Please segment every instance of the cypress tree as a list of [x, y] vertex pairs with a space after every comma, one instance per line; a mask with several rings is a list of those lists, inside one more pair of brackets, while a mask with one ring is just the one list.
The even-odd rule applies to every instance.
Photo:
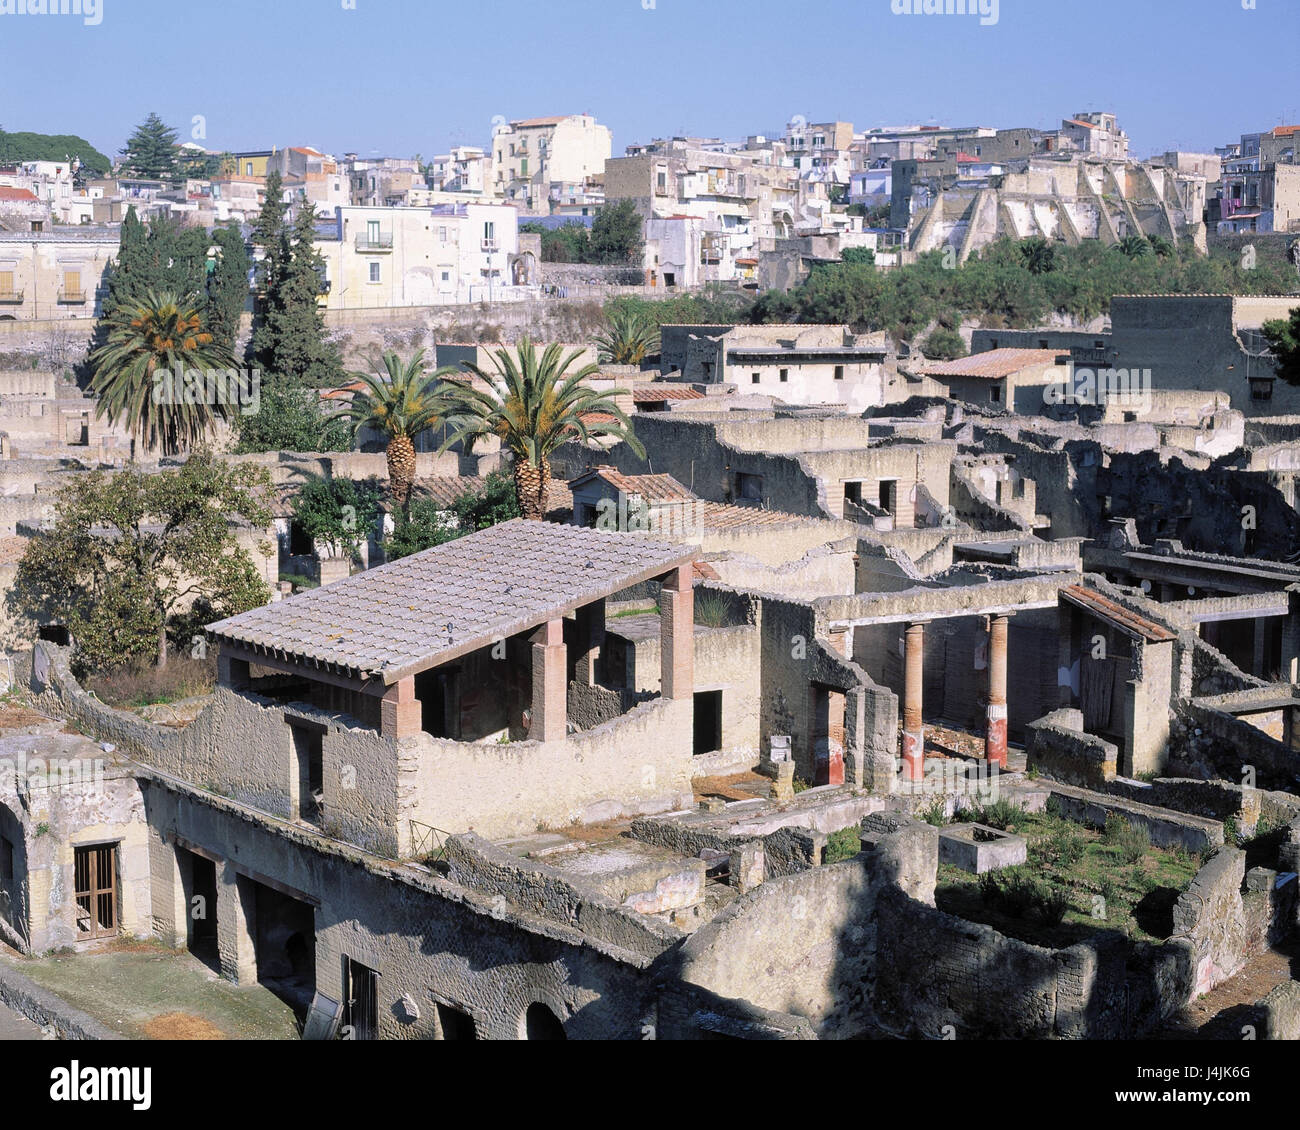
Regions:
[[273, 254], [267, 255], [259, 304], [261, 314], [251, 342], [253, 358], [264, 373], [271, 374], [292, 385], [316, 388], [337, 386], [344, 374], [338, 349], [326, 341], [324, 319], [318, 303], [325, 263], [314, 247], [315, 229], [314, 206], [305, 203], [291, 229], [283, 228]]
[[212, 241], [219, 250], [212, 269], [207, 278], [207, 329], [212, 333], [217, 344], [228, 351], [233, 352], [235, 340], [238, 334], [240, 318], [245, 306], [248, 294], [248, 274], [250, 263], [242, 236], [237, 225], [232, 224], [213, 231]]

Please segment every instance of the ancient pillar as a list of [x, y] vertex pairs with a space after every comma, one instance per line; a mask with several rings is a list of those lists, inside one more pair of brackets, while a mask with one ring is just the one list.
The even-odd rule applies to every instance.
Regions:
[[564, 740], [567, 730], [567, 656], [563, 636], [563, 620], [557, 617], [541, 625], [532, 635], [532, 697], [529, 739], [545, 742]]
[[415, 694], [415, 676], [408, 676], [389, 687], [381, 700], [381, 733], [384, 738], [395, 740], [418, 735], [422, 728], [422, 713], [421, 704]]
[[909, 781], [921, 781], [924, 774], [924, 736], [922, 720], [922, 703], [924, 626], [921, 622], [907, 626], [905, 641], [905, 678], [903, 702], [904, 707], [902, 745], [903, 779]]
[[605, 600], [601, 599], [590, 604], [579, 607], [575, 613], [576, 625], [575, 666], [574, 681], [589, 686], [598, 685], [597, 664], [603, 649], [605, 633]]
[[661, 694], [664, 699], [693, 699], [694, 616], [693, 601], [693, 567], [689, 564], [674, 570], [661, 579], [660, 605], [661, 625]]
[[231, 862], [227, 861], [217, 865], [217, 933], [218, 953], [222, 976], [238, 985], [255, 984], [257, 980], [255, 888], [251, 880], [238, 874]]
[[989, 660], [988, 665], [989, 681], [986, 714], [986, 734], [985, 753], [986, 761], [1005, 769], [1007, 765], [1007, 663], [1008, 615], [989, 616]]

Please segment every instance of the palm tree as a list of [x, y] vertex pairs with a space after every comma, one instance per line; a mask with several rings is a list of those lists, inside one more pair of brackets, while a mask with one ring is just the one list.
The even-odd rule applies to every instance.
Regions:
[[660, 347], [660, 333], [657, 325], [647, 314], [634, 308], [620, 307], [613, 310], [609, 316], [607, 329], [595, 338], [601, 360], [609, 363], [627, 365], [640, 365], [647, 356], [657, 352]]
[[1020, 249], [1024, 264], [1031, 274], [1040, 275], [1051, 272], [1055, 265], [1055, 246], [1044, 238], [1033, 238], [1022, 242]]
[[1150, 254], [1152, 249], [1149, 241], [1141, 235], [1131, 234], [1122, 238], [1116, 246], [1118, 250], [1130, 259], [1140, 258]]
[[386, 454], [390, 491], [397, 504], [406, 512], [415, 477], [416, 463], [414, 440], [421, 432], [441, 422], [447, 416], [449, 401], [439, 378], [455, 370], [444, 368], [429, 376], [423, 369], [424, 350], [420, 349], [405, 363], [396, 352], [384, 352], [382, 359], [385, 374], [348, 373], [349, 378], [363, 386], [352, 395], [350, 404], [331, 414], [331, 419], [349, 419], [354, 439], [362, 429], [371, 428], [386, 437]]
[[494, 354], [492, 373], [466, 362], [462, 368], [488, 384], [490, 392], [467, 386], [453, 387], [448, 394], [456, 405], [451, 423], [456, 430], [443, 447], [462, 440], [469, 449], [477, 438], [494, 434], [514, 457], [513, 474], [521, 515], [539, 521], [545, 513], [550, 474], [550, 457], [564, 441], [608, 435], [627, 443], [639, 457], [645, 458], [645, 450], [633, 432], [632, 423], [613, 398], [627, 393], [622, 388], [600, 393], [585, 382], [600, 370], [592, 363], [570, 374], [567, 369], [582, 351], [576, 350], [564, 357], [561, 345], [551, 343], [540, 356], [532, 342], [526, 338], [513, 353], [503, 348]]
[[1164, 237], [1159, 235], [1153, 235], [1147, 238], [1151, 248], [1157, 257], [1162, 258], [1167, 258], [1173, 254], [1175, 249], [1171, 241]]
[[218, 420], [228, 417], [240, 394], [231, 388], [228, 380], [236, 375], [236, 361], [205, 328], [197, 300], [151, 289], [139, 297], [120, 304], [103, 319], [107, 330], [105, 341], [88, 357], [94, 373], [90, 386], [97, 395], [96, 417], [107, 416], [113, 426], [123, 422], [135, 439], [170, 456], [199, 443]]

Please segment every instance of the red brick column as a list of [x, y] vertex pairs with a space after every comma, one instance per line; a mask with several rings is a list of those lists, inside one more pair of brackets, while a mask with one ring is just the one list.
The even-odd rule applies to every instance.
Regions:
[[383, 737], [395, 740], [420, 734], [422, 727], [422, 714], [421, 703], [415, 696], [415, 676], [407, 676], [388, 688], [381, 701], [381, 733]]
[[922, 622], [907, 626], [905, 641], [905, 672], [902, 747], [903, 779], [909, 781], [922, 781], [924, 774], [924, 735], [922, 717], [924, 629]]
[[567, 658], [563, 635], [563, 619], [557, 618], [544, 623], [532, 634], [532, 688], [531, 721], [528, 737], [532, 740], [547, 742], [564, 740], [567, 730]]
[[989, 616], [989, 638], [988, 661], [989, 683], [986, 719], [986, 738], [985, 751], [986, 761], [1005, 769], [1007, 765], [1007, 661], [1008, 615]]
[[693, 695], [694, 612], [693, 607], [693, 570], [691, 564], [676, 569], [661, 579], [660, 607], [661, 621], [661, 694], [664, 699], [691, 699]]

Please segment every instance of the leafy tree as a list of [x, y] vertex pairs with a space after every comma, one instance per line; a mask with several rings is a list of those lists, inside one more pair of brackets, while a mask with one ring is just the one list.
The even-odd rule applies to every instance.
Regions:
[[591, 262], [589, 230], [582, 224], [569, 222], [553, 230], [542, 230], [542, 259], [547, 262], [570, 263]]
[[385, 438], [389, 488], [399, 508], [406, 510], [416, 471], [414, 440], [424, 431], [441, 423], [451, 410], [452, 402], [437, 378], [452, 370], [444, 369], [429, 377], [423, 367], [424, 350], [420, 349], [405, 363], [395, 351], [383, 354], [384, 376], [356, 372], [348, 375], [363, 386], [353, 395], [351, 403], [336, 413], [337, 419], [350, 421], [354, 436], [363, 429], [373, 429]]
[[83, 138], [76, 135], [53, 135], [30, 132], [8, 132], [0, 128], [0, 164], [36, 161], [64, 162], [79, 159], [81, 164], [77, 179], [107, 175], [112, 170], [112, 161]]
[[550, 344], [539, 358], [535, 345], [526, 337], [513, 354], [504, 348], [494, 353], [492, 373], [467, 362], [463, 367], [490, 387], [490, 393], [467, 385], [452, 385], [446, 392], [453, 408], [451, 424], [456, 431], [443, 445], [443, 451], [459, 440], [469, 449], [480, 436], [496, 435], [513, 457], [513, 478], [522, 517], [539, 520], [544, 516], [550, 477], [550, 457], [562, 443], [572, 439], [587, 441], [598, 435], [608, 435], [625, 442], [643, 459], [646, 451], [634, 434], [632, 423], [613, 398], [627, 394], [623, 389], [600, 393], [585, 382], [599, 370], [597, 365], [588, 365], [570, 374], [567, 369], [580, 354], [577, 349], [566, 357], [560, 344]]
[[319, 393], [315, 389], [290, 387], [279, 381], [262, 382], [257, 412], [233, 416], [233, 424], [238, 437], [234, 451], [239, 454], [279, 451], [308, 452], [334, 452], [351, 450], [351, 440], [346, 423], [329, 417], [322, 408]]
[[[229, 416], [240, 399], [239, 389], [230, 389], [226, 375], [236, 369], [233, 357], [214, 342], [212, 334], [206, 331], [198, 306], [170, 292], [148, 291], [141, 299], [122, 305], [106, 318], [107, 338], [88, 358], [93, 371], [92, 389], [98, 396], [95, 415], [126, 425], [133, 437], [169, 456], [190, 448], [202, 441], [219, 419]], [[205, 384], [211, 370], [222, 371], [215, 398]], [[204, 387], [196, 391], [190, 383], [190, 374], [197, 372]]]
[[250, 261], [238, 225], [232, 222], [229, 226], [218, 227], [213, 233], [212, 240], [217, 252], [207, 277], [206, 294], [206, 314], [207, 324], [216, 344], [229, 352], [233, 352], [242, 314], [248, 297]]
[[608, 316], [608, 327], [595, 337], [602, 361], [622, 365], [639, 365], [649, 356], [658, 352], [660, 345], [660, 335], [658, 327], [644, 311], [625, 308], [615, 308]]
[[922, 352], [927, 359], [945, 361], [967, 356], [967, 349], [964, 340], [956, 330], [941, 327], [933, 331], [921, 346]]
[[330, 478], [312, 478], [306, 482], [294, 501], [294, 522], [306, 537], [325, 544], [336, 554], [354, 554], [374, 529], [381, 512], [378, 488], [372, 483], [357, 484], [348, 479]]
[[1266, 321], [1262, 327], [1262, 333], [1268, 341], [1277, 360], [1276, 365], [1278, 376], [1292, 384], [1300, 384], [1300, 306], [1289, 310], [1289, 318]]
[[104, 671], [152, 658], [159, 668], [167, 663], [169, 633], [175, 646], [188, 650], [192, 641], [179, 630], [194, 623], [196, 615], [216, 620], [264, 604], [271, 595], [248, 554], [237, 543], [232, 521], [265, 528], [272, 517], [265, 501], [271, 485], [267, 470], [249, 464], [231, 465], [204, 454], [193, 456], [180, 468], [151, 473], [134, 466], [111, 474], [99, 470], [77, 478], [60, 489], [56, 501], [59, 517], [53, 528], [32, 539], [23, 554], [9, 601], [26, 614], [53, 617], [68, 627], [76, 642], [75, 662], [80, 672]]
[[395, 560], [520, 516], [517, 496], [512, 478], [502, 472], [494, 471], [487, 476], [481, 489], [466, 492], [454, 501], [449, 512], [438, 502], [429, 498], [417, 498], [411, 503], [409, 516], [400, 512], [396, 515], [393, 535], [384, 547], [388, 560]]
[[1151, 235], [1148, 239], [1151, 249], [1157, 257], [1163, 259], [1168, 258], [1174, 254], [1175, 247], [1167, 238], [1157, 235]]
[[643, 242], [643, 226], [641, 218], [631, 200], [622, 200], [602, 208], [593, 223], [590, 235], [591, 262], [602, 264], [635, 264], [641, 261]]
[[128, 175], [147, 179], [170, 181], [178, 179], [180, 171], [176, 130], [166, 125], [156, 113], [150, 113], [144, 122], [136, 128], [121, 152], [124, 157], [122, 168]]
[[844, 249], [841, 254], [841, 262], [852, 264], [875, 265], [875, 252], [872, 248], [858, 247], [850, 247]]
[[326, 339], [324, 318], [319, 303], [325, 267], [323, 258], [315, 248], [315, 209], [309, 204], [301, 209], [291, 229], [281, 228], [276, 248], [262, 263], [263, 270], [254, 328], [250, 343], [251, 354], [262, 371], [297, 385], [315, 388], [332, 388], [341, 383], [343, 368], [337, 348]]

